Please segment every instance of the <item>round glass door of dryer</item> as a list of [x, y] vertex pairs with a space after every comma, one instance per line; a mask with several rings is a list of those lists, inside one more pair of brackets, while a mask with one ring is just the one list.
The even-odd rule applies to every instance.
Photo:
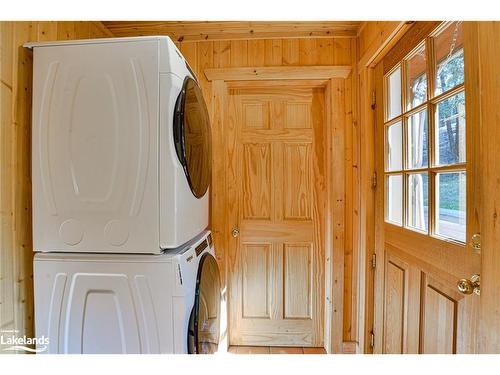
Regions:
[[220, 318], [221, 288], [219, 271], [216, 260], [212, 255], [205, 253], [200, 260], [196, 283], [195, 300], [189, 323], [188, 340], [188, 350], [190, 354], [212, 354], [217, 352], [218, 348], [220, 333]]
[[209, 117], [205, 101], [201, 90], [197, 82], [190, 77], [186, 77], [183, 84], [183, 87], [177, 99], [175, 108], [173, 126], [174, 140], [177, 156], [183, 168], [191, 190], [195, 197], [199, 198], [203, 197], [209, 188], [211, 176], [211, 143], [210, 124]]

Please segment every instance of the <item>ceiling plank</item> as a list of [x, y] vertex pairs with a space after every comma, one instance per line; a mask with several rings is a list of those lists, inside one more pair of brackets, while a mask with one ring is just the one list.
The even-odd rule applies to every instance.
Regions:
[[103, 21], [104, 25], [117, 37], [134, 36], [167, 35], [177, 42], [188, 41], [204, 41], [250, 39], [264, 39], [297, 38], [312, 37], [316, 38], [329, 37], [356, 37], [357, 32], [360, 22], [354, 21], [322, 21], [300, 22], [266, 21], [250, 21], [246, 22], [240, 21], [206, 21], [202, 22], [188, 21]]

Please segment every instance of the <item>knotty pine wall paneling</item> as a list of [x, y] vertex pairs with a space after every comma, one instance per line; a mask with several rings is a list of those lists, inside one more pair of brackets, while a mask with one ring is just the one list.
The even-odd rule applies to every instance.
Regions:
[[[0, 197], [1, 217], [0, 235], [1, 293], [1, 309], [0, 322], [2, 328], [14, 327], [29, 336], [33, 331], [32, 247], [31, 230], [31, 154], [31, 78], [32, 66], [31, 53], [23, 48], [22, 44], [28, 41], [58, 40], [109, 37], [113, 36], [100, 22], [0, 22], [0, 67], [1, 71], [0, 112], [0, 177], [1, 193]], [[199, 78], [210, 111], [212, 112], [212, 83], [206, 80], [203, 70], [209, 68], [259, 66], [335, 65], [356, 65], [356, 37], [317, 38], [298, 38], [218, 40], [175, 42]], [[356, 341], [356, 284], [352, 281], [356, 276], [356, 258], [351, 246], [356, 246], [357, 169], [357, 156], [359, 145], [355, 119], [356, 91], [355, 76], [351, 75], [346, 82], [346, 98], [352, 98], [345, 101], [346, 125], [346, 158], [344, 167], [346, 176], [345, 225], [344, 307], [343, 341]], [[222, 235], [226, 229], [221, 205], [213, 205], [219, 201], [212, 196], [211, 218], [217, 252], [226, 251]], [[225, 186], [214, 182], [211, 194], [219, 194], [214, 187]], [[214, 163], [219, 162], [215, 156]]]
[[31, 112], [32, 78], [32, 52], [21, 46], [28, 41], [37, 41], [110, 37], [111, 33], [99, 22], [30, 22], [0, 22], [0, 330], [18, 330], [17, 335], [33, 336], [33, 283], [32, 262], [33, 258], [31, 208]]
[[[190, 41], [176, 42], [176, 44], [196, 74], [202, 87], [209, 111], [220, 106], [212, 106], [212, 83], [205, 78], [204, 70], [208, 68], [239, 67], [330, 65], [350, 65], [355, 67], [357, 62], [356, 49], [356, 38], [295, 38], [205, 41], [194, 42]], [[350, 75], [345, 84], [346, 96], [344, 112], [346, 117], [345, 164], [341, 167], [345, 169], [346, 182], [345, 209], [345, 234], [344, 295], [343, 306], [344, 324], [342, 329], [344, 342], [354, 343], [357, 339], [357, 284], [354, 280], [357, 276], [357, 252], [353, 252], [353, 246], [358, 246], [357, 238], [359, 229], [358, 216], [359, 177], [358, 172], [359, 136], [356, 124], [357, 86], [355, 73]], [[219, 261], [223, 259], [226, 248], [224, 234], [228, 229], [224, 220], [223, 207], [219, 196], [224, 185], [219, 174], [213, 178], [211, 206], [211, 225]], [[218, 168], [217, 164], [223, 162], [223, 156], [218, 154], [218, 148], [214, 146], [214, 172], [224, 168]], [[214, 112], [210, 115], [214, 119]]]
[[[368, 21], [361, 24], [357, 34], [356, 81], [357, 92], [353, 95], [354, 108], [358, 110], [357, 116], [354, 120], [353, 149], [353, 207], [352, 212], [353, 218], [352, 227], [353, 264], [352, 287], [355, 292], [352, 296], [357, 311], [352, 311], [352, 315], [358, 317], [352, 322], [357, 322], [356, 333], [357, 351], [363, 353], [370, 353], [374, 350], [371, 346], [371, 333], [374, 329], [374, 291], [375, 275], [371, 262], [375, 249], [375, 243], [380, 240], [381, 228], [376, 228], [375, 213], [375, 190], [372, 185], [375, 169], [375, 134], [376, 124], [375, 111], [379, 97], [373, 104], [373, 94], [375, 90], [374, 73], [374, 67], [411, 26], [409, 22], [399, 21]], [[380, 346], [381, 334], [375, 334], [376, 346]], [[379, 176], [377, 183], [381, 184]], [[377, 258], [377, 264], [382, 261]]]

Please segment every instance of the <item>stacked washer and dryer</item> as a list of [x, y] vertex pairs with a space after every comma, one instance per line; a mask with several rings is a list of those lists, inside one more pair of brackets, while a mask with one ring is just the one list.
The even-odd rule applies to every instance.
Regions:
[[49, 338], [48, 348], [36, 348], [51, 353], [210, 353], [216, 351], [219, 339], [220, 281], [208, 224], [211, 165], [210, 125], [205, 102], [195, 76], [179, 51], [168, 37], [142, 37], [31, 43], [25, 46], [33, 49], [34, 69], [33, 79], [32, 158], [35, 313], [35, 336]]

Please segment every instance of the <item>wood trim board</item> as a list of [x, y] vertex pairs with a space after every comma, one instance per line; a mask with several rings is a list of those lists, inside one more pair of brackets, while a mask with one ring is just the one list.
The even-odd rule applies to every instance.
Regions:
[[210, 81], [222, 80], [225, 81], [244, 81], [267, 80], [317, 80], [339, 78], [347, 78], [351, 71], [351, 66], [286, 66], [254, 67], [232, 68], [215, 68], [205, 69], [205, 76]]
[[131, 20], [127, 21], [103, 21], [103, 23], [111, 32], [117, 36], [169, 35], [176, 42], [214, 41], [237, 40], [254, 40], [270, 38], [276, 39], [281, 38], [355, 38], [360, 24], [358, 21], [252, 21], [144, 21]]

